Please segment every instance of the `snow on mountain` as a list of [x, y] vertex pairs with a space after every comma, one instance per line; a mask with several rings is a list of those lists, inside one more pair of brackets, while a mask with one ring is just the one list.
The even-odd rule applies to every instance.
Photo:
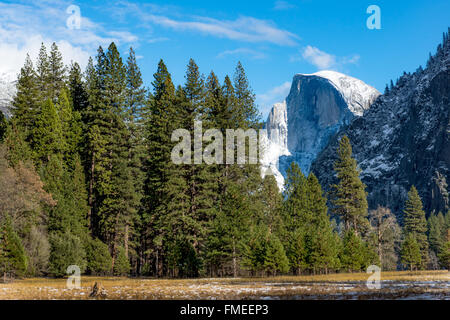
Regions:
[[376, 89], [355, 78], [333, 71], [322, 71], [314, 74], [298, 74], [294, 76], [291, 89], [286, 101], [275, 105], [269, 115], [266, 123], [267, 135], [264, 139], [267, 151], [262, 158], [263, 176], [266, 169], [270, 168], [274, 174], [281, 190], [284, 181], [284, 176], [292, 161], [297, 162], [304, 173], [309, 174], [310, 165], [327, 144], [330, 137], [336, 133], [342, 125], [347, 124], [356, 116], [361, 116], [380, 94]]
[[266, 131], [262, 138], [261, 143], [263, 150], [263, 155], [261, 160], [263, 177], [268, 174], [267, 170], [271, 170], [271, 172], [275, 177], [280, 188], [284, 185], [284, 178], [278, 169], [279, 167], [279, 158], [282, 156], [291, 156], [287, 148], [287, 115], [286, 102], [285, 102], [275, 104], [269, 114], [265, 129]]
[[0, 74], [0, 111], [4, 113], [8, 117], [11, 115], [10, 110], [10, 105], [16, 92], [16, 80], [17, 78], [15, 74], [11, 73], [4, 72]]
[[354, 156], [362, 170], [361, 178], [367, 186], [369, 206], [373, 208], [379, 205], [387, 206], [397, 214], [401, 212], [409, 190], [412, 185], [416, 186], [422, 198], [426, 212], [447, 212], [450, 207], [450, 192], [449, 188], [450, 174], [450, 36], [446, 34], [443, 44], [439, 45], [436, 55], [431, 57], [425, 69], [419, 68], [413, 73], [404, 73], [393, 87], [376, 101], [363, 116], [355, 119], [330, 140], [328, 145], [315, 160], [311, 169], [317, 176], [325, 189], [335, 181], [333, 167], [339, 140], [344, 134], [348, 136], [352, 144]]
[[364, 112], [369, 109], [371, 103], [380, 95], [379, 91], [360, 80], [350, 76], [337, 72], [328, 70], [324, 70], [316, 73], [303, 76], [318, 76], [329, 80], [342, 95], [350, 110], [355, 116], [362, 116]]

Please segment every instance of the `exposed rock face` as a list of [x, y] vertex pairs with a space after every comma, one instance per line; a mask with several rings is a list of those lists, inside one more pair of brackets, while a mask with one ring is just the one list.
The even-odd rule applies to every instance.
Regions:
[[363, 181], [367, 186], [369, 205], [372, 209], [379, 205], [387, 206], [397, 213], [401, 212], [409, 190], [412, 185], [416, 186], [422, 198], [427, 212], [436, 211], [446, 212], [449, 208], [450, 150], [450, 42], [447, 36], [443, 46], [439, 46], [437, 54], [431, 58], [425, 70], [419, 69], [413, 74], [404, 74], [390, 91], [379, 98], [363, 116], [354, 120], [331, 139], [329, 144], [313, 163], [312, 170], [318, 177], [323, 187], [327, 188], [335, 179], [333, 169], [339, 138], [346, 134], [353, 145], [353, 153], [362, 171], [361, 176]]
[[263, 136], [262, 139], [263, 152], [262, 165], [263, 177], [268, 169], [275, 177], [280, 188], [281, 189], [284, 183], [284, 178], [279, 169], [279, 158], [282, 156], [289, 156], [290, 154], [287, 147], [287, 139], [288, 135], [287, 130], [287, 115], [286, 102], [278, 103], [274, 105], [268, 117], [265, 128], [267, 131], [267, 135]]
[[268, 133], [268, 154], [263, 161], [263, 167], [270, 168], [274, 172], [280, 187], [284, 181], [283, 176], [292, 161], [297, 162], [305, 174], [309, 173], [311, 163], [327, 144], [330, 137], [334, 135], [342, 125], [348, 124], [356, 116], [361, 116], [369, 108], [371, 104], [379, 95], [378, 91], [359, 80], [334, 71], [322, 71], [311, 75], [299, 74], [294, 77], [289, 96], [284, 104], [276, 104], [269, 115], [266, 125]]
[[0, 111], [4, 113], [8, 118], [11, 114], [10, 109], [10, 105], [16, 92], [16, 79], [14, 75], [10, 73], [0, 73]]

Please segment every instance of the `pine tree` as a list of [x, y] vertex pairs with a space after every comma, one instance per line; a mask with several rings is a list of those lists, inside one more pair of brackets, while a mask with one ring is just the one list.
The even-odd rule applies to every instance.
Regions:
[[11, 218], [7, 215], [2, 214], [0, 217], [0, 273], [5, 281], [8, 275], [13, 278], [16, 276], [20, 277], [24, 276], [27, 269], [27, 263], [28, 263], [24, 248], [22, 244], [21, 240], [15, 231], [12, 224]]
[[42, 104], [40, 112], [36, 120], [32, 135], [32, 148], [35, 155], [34, 157], [39, 164], [48, 160], [49, 155], [61, 153], [65, 148], [64, 143], [63, 133], [59, 116], [56, 108], [52, 101], [49, 99]]
[[368, 228], [367, 213], [368, 209], [366, 187], [359, 178], [360, 170], [357, 166], [357, 162], [352, 156], [352, 148], [348, 137], [344, 135], [339, 142], [338, 157], [339, 157], [334, 166], [339, 183], [332, 186], [333, 190], [333, 197], [332, 201], [333, 205], [332, 211], [344, 221], [346, 231], [353, 229], [357, 234], [365, 232]]
[[427, 224], [425, 214], [422, 203], [421, 199], [416, 188], [413, 185], [408, 193], [408, 198], [405, 204], [405, 208], [403, 212], [404, 232], [405, 238], [409, 235], [413, 236], [419, 245], [421, 254], [421, 268], [425, 268], [428, 261], [428, 250], [429, 246], [426, 235], [427, 229]]
[[441, 251], [438, 255], [439, 260], [442, 266], [448, 270], [450, 269], [450, 241], [447, 241], [443, 246]]
[[37, 77], [36, 73], [29, 55], [27, 55], [24, 66], [21, 69], [16, 87], [17, 88], [17, 92], [12, 103], [13, 106], [12, 111], [13, 115], [12, 120], [14, 121], [16, 128], [24, 133], [24, 139], [28, 142], [30, 142], [30, 135], [38, 114], [39, 106], [39, 91]]
[[48, 57], [48, 66], [49, 70], [48, 75], [48, 93], [47, 97], [52, 99], [55, 102], [62, 89], [65, 87], [66, 75], [66, 69], [63, 62], [62, 56], [55, 42], [51, 46], [50, 53]]
[[145, 196], [145, 211], [142, 218], [144, 224], [148, 226], [146, 232], [150, 242], [147, 249], [153, 249], [153, 258], [156, 260], [155, 265], [155, 273], [159, 276], [163, 276], [164, 251], [163, 244], [164, 240], [168, 233], [167, 229], [171, 222], [165, 219], [166, 205], [171, 202], [167, 196], [167, 188], [168, 174], [173, 169], [170, 157], [171, 149], [173, 144], [170, 139], [172, 132], [176, 128], [178, 123], [174, 106], [175, 96], [175, 89], [166, 66], [162, 60], [158, 63], [158, 69], [154, 76], [153, 86], [154, 92], [151, 101], [149, 101], [150, 109], [150, 115], [146, 125], [146, 139], [148, 154], [151, 155], [145, 164], [146, 171]]
[[281, 193], [279, 191], [277, 183], [274, 176], [270, 175], [265, 177], [262, 182], [261, 193], [260, 197], [261, 207], [260, 217], [259, 218], [261, 223], [263, 223], [268, 226], [270, 233], [280, 233], [282, 226], [282, 216], [281, 218], [282, 201], [283, 201]]
[[[136, 60], [134, 51], [131, 47], [127, 61], [126, 76], [126, 94], [125, 101], [126, 111], [125, 121], [130, 134], [129, 148], [128, 153], [130, 172], [132, 176], [133, 186], [133, 205], [136, 209], [136, 214], [141, 208], [140, 204], [143, 197], [145, 174], [143, 167], [147, 157], [145, 146], [145, 127], [147, 119], [148, 110], [146, 100], [146, 90], [143, 86], [142, 76]], [[140, 221], [137, 216], [129, 218], [126, 225], [124, 247], [126, 255], [128, 255], [129, 248], [130, 227], [128, 223], [138, 224], [136, 226], [137, 228]], [[134, 243], [132, 247], [138, 247]]]
[[[78, 63], [73, 62], [70, 67], [68, 79], [68, 85], [70, 97], [70, 101], [73, 109], [75, 111], [81, 112], [85, 111], [88, 106], [88, 95], [85, 87], [85, 83], [83, 81], [83, 74], [80, 67]], [[92, 66], [92, 60], [90, 57], [90, 62]]]
[[318, 270], [324, 270], [326, 274], [330, 269], [334, 269], [338, 267], [338, 255], [336, 239], [328, 214], [327, 201], [323, 194], [323, 192], [318, 180], [314, 174], [310, 173], [307, 180], [307, 193], [308, 197], [307, 204], [313, 220], [311, 229], [309, 255], [309, 263], [315, 273]]
[[119, 276], [121, 276], [129, 274], [130, 270], [130, 265], [129, 260], [123, 247], [120, 247], [116, 250], [118, 251], [117, 255], [116, 262], [114, 265], [114, 275]]
[[287, 176], [285, 182], [285, 187], [284, 196], [285, 200], [283, 206], [283, 217], [285, 228], [283, 237], [282, 237], [287, 256], [290, 262], [291, 267], [297, 274], [303, 270], [308, 268], [308, 250], [306, 241], [307, 233], [306, 226], [311, 225], [310, 216], [305, 210], [307, 201], [306, 196], [306, 192], [307, 180], [296, 163], [293, 161], [287, 171]]
[[24, 162], [32, 159], [33, 154], [29, 144], [25, 141], [26, 137], [26, 133], [18, 127], [18, 126], [14, 117], [10, 122], [10, 124], [7, 128], [5, 139], [5, 144], [8, 150], [7, 156], [10, 166], [14, 167], [18, 165], [22, 161]]
[[41, 43], [41, 47], [39, 53], [36, 64], [37, 83], [37, 87], [39, 91], [39, 102], [45, 101], [46, 99], [53, 98], [48, 95], [50, 84], [50, 64], [48, 55], [47, 50], [44, 44], [45, 43]]
[[52, 248], [49, 260], [49, 270], [52, 275], [56, 277], [62, 277], [66, 275], [67, 268], [71, 265], [77, 265], [80, 269], [81, 273], [84, 273], [86, 266], [86, 254], [81, 240], [77, 237], [69, 232], [51, 232], [49, 236], [50, 242]]
[[427, 222], [428, 224], [428, 240], [431, 251], [432, 249], [437, 255], [441, 251], [441, 247], [442, 248], [446, 241], [446, 237], [445, 220], [444, 216], [440, 211], [437, 215], [433, 214], [430, 215]]
[[275, 276], [279, 273], [287, 273], [289, 270], [289, 261], [286, 256], [284, 248], [281, 242], [278, 237], [274, 234], [270, 233], [269, 238], [267, 244], [264, 262], [264, 268], [267, 273], [271, 275]]
[[356, 234], [351, 228], [344, 236], [343, 243], [343, 250], [340, 258], [342, 265], [342, 267], [349, 271], [361, 271], [366, 264], [365, 247], [361, 237]]
[[242, 64], [238, 61], [235, 72], [234, 77], [234, 91], [236, 99], [235, 99], [233, 107], [233, 118], [238, 126], [238, 127], [243, 128], [258, 128], [259, 126], [260, 115], [257, 108], [255, 104], [255, 96], [252, 91], [250, 87], [249, 82]]
[[402, 245], [401, 252], [401, 260], [404, 265], [409, 267], [411, 271], [418, 268], [422, 265], [421, 256], [421, 252], [420, 247], [416, 239], [412, 233], [407, 235], [405, 240]]
[[89, 240], [86, 246], [87, 271], [90, 275], [107, 275], [110, 273], [112, 260], [109, 250], [108, 245], [104, 244], [102, 241], [98, 239], [93, 239]]
[[81, 114], [73, 109], [72, 105], [69, 100], [69, 96], [67, 89], [63, 88], [60, 93], [57, 102], [56, 106], [61, 125], [61, 127], [63, 134], [64, 143], [62, 151], [64, 158], [65, 162], [70, 166], [68, 167], [73, 167], [75, 158], [79, 152], [82, 140], [82, 129]]

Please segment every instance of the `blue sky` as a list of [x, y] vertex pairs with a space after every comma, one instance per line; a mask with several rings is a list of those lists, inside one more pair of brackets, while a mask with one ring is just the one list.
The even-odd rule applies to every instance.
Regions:
[[[366, 1], [268, 0], [252, 1], [240, 0], [214, 1], [210, 0], [180, 1], [65, 1], [46, 0], [42, 1], [0, 1], [0, 72], [18, 72], [27, 51], [34, 57], [41, 43], [57, 42], [67, 62], [74, 59], [85, 65], [89, 55], [94, 55], [98, 45], [107, 46], [110, 41], [115, 41], [125, 57], [130, 46], [135, 48], [146, 85], [150, 85], [158, 60], [163, 57], [176, 84], [183, 84], [186, 65], [190, 57], [195, 59], [201, 70], [206, 75], [213, 69], [221, 79], [227, 74], [232, 74], [237, 61], [242, 61], [264, 117], [273, 103], [283, 100], [287, 95], [292, 77], [297, 73], [311, 73], [326, 69], [336, 70], [358, 78], [382, 91], [389, 80], [397, 78], [404, 71], [414, 71], [420, 64], [425, 65], [429, 52], [433, 52], [442, 38], [442, 34], [450, 25], [450, 0], [417, 1]], [[381, 12], [381, 30], [369, 30], [365, 24], [370, 14], [365, 12], [370, 5], [379, 5]], [[66, 24], [70, 14], [65, 11], [71, 4], [80, 7], [81, 19], [80, 29], [69, 29]]]

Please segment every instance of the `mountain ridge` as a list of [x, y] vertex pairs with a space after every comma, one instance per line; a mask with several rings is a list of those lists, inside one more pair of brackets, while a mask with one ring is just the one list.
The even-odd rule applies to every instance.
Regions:
[[343, 135], [347, 135], [352, 143], [354, 156], [361, 169], [361, 178], [367, 186], [369, 206], [374, 209], [377, 205], [385, 205], [399, 215], [407, 196], [407, 192], [412, 185], [416, 186], [423, 200], [425, 209], [429, 213], [433, 211], [446, 212], [449, 208], [450, 149], [450, 41], [447, 32], [442, 43], [438, 46], [436, 54], [430, 58], [425, 69], [419, 67], [413, 74], [405, 73], [398, 79], [396, 85], [387, 90], [385, 94], [379, 97], [363, 117], [355, 119], [331, 138], [329, 143], [312, 164], [312, 170], [318, 177], [323, 187], [328, 190], [330, 185], [335, 182], [332, 167], [335, 160], [338, 141]]

